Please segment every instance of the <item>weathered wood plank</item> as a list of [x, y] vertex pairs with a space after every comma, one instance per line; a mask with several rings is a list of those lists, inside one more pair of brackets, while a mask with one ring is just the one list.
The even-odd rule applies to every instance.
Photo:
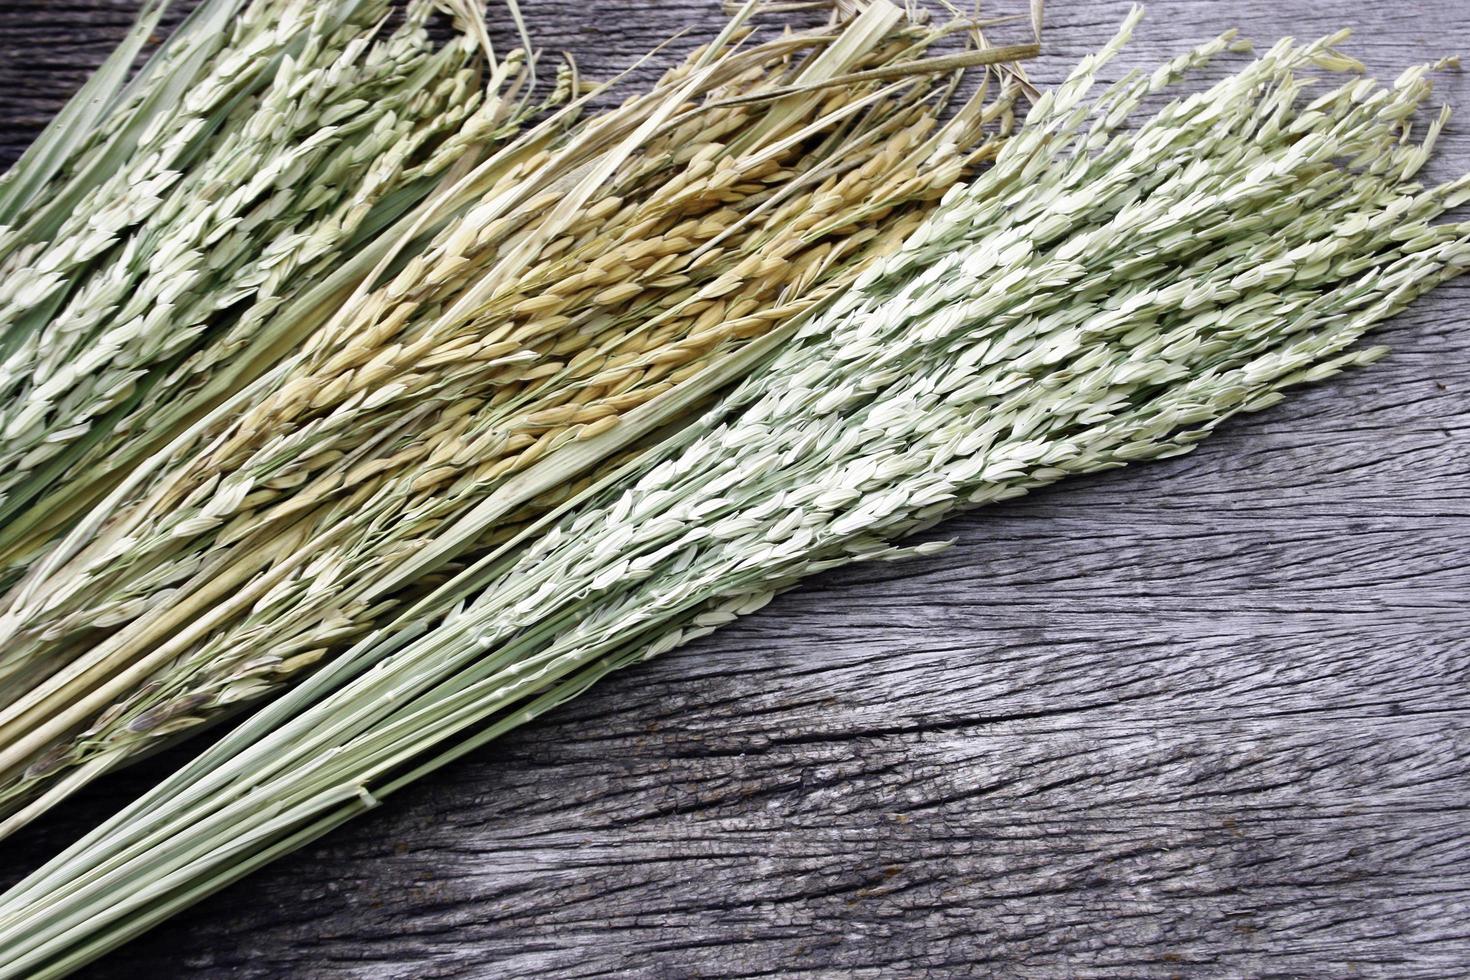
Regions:
[[[1470, 282], [1432, 295], [1385, 330], [1394, 358], [1229, 428], [1188, 458], [1077, 482], [955, 522], [956, 548], [926, 561], [830, 574], [705, 642], [611, 680], [582, 700], [407, 792], [374, 815], [237, 886], [98, 965], [94, 976], [453, 977], [547, 974], [892, 976], [968, 972], [1026, 976], [1463, 975], [1470, 967], [1470, 655], [1466, 535], [1470, 530]], [[1419, 3], [1157, 0], [1125, 63], [1145, 65], [1232, 24], [1261, 41], [1359, 27], [1352, 49], [1383, 74], [1470, 45], [1470, 8], [1453, 0]], [[129, 0], [12, 0], [0, 9], [0, 153], [13, 156], [125, 27]], [[541, 44], [574, 52], [589, 75], [610, 73], [678, 26], [718, 24], [715, 2], [523, 0]], [[176, 752], [101, 785], [5, 851], [5, 877], [18, 875], [180, 757]], [[1039, 80], [1054, 80], [1123, 16], [1122, 0], [1053, 0]], [[1447, 131], [1432, 178], [1470, 169], [1470, 127]], [[1446, 75], [1447, 100], [1470, 106], [1470, 77]]]

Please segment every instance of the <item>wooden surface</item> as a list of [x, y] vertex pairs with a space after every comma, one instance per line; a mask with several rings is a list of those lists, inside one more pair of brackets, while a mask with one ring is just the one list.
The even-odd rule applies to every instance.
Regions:
[[[1381, 334], [1396, 350], [1389, 361], [1229, 427], [1189, 458], [1075, 482], [955, 523], [959, 546], [931, 560], [830, 574], [706, 641], [611, 680], [590, 695], [398, 797], [373, 815], [222, 894], [97, 965], [93, 977], [401, 978], [621, 974], [645, 976], [1463, 976], [1470, 972], [1470, 571], [1464, 547], [1470, 521], [1470, 280], [1424, 300]], [[1383, 75], [1454, 50], [1470, 55], [1470, 5], [1458, 0], [1372, 4], [1342, 0], [1156, 0], [1124, 63], [1146, 65], [1233, 24], [1261, 42], [1357, 26], [1354, 50]], [[0, 149], [11, 158], [124, 29], [131, 0], [0, 0]], [[652, 3], [521, 0], [543, 45], [573, 51], [589, 75], [620, 66], [677, 26], [717, 24], [715, 0]], [[6, 881], [42, 860], [181, 755], [116, 776], [3, 850]], [[1051, 0], [1038, 79], [1051, 81], [1113, 29], [1127, 3]], [[1470, 121], [1448, 131], [1431, 178], [1470, 170]], [[1440, 90], [1470, 116], [1470, 76], [1449, 74]]]

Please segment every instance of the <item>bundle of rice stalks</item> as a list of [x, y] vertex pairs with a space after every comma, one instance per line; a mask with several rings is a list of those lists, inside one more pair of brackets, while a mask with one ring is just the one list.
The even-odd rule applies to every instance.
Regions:
[[1470, 197], [1470, 176], [1430, 189], [1413, 182], [1444, 116], [1413, 141], [1409, 121], [1429, 93], [1428, 65], [1407, 70], [1391, 87], [1353, 78], [1309, 100], [1314, 66], [1338, 72], [1356, 64], [1336, 50], [1341, 35], [1302, 45], [1284, 42], [1236, 75], [1167, 107], [1134, 131], [1121, 129], [1140, 102], [1238, 43], [1227, 34], [1146, 75], [1132, 74], [1087, 102], [1095, 73], [1125, 40], [1136, 14], [1116, 39], [1040, 100], [984, 176], [952, 192], [897, 252], [875, 264], [719, 405], [495, 553], [251, 718], [165, 782], [0, 899], [0, 963], [50, 976], [77, 966], [187, 904], [366, 811], [413, 780], [581, 692], [608, 672], [661, 653], [755, 610], [805, 576], [840, 564], [930, 552], [942, 543], [904, 549], [897, 541], [954, 513], [1083, 473], [1187, 452], [1226, 418], [1276, 403], [1290, 386], [1317, 381], [1382, 354], [1353, 343], [1417, 296], [1470, 267], [1470, 223], [1431, 224]]
[[1031, 54], [1034, 46], [930, 53], [943, 38], [975, 32], [971, 21], [928, 27], [881, 1], [848, 22], [756, 43], [741, 14], [719, 39], [621, 107], [566, 128], [563, 114], [529, 131], [424, 205], [376, 276], [284, 362], [154, 456], [34, 565], [6, 599], [1, 624], [0, 799], [13, 806], [47, 791], [4, 826], [11, 829], [118, 762], [270, 691], [379, 626], [437, 568], [488, 547], [514, 527], [560, 502], [594, 466], [680, 416], [746, 370], [793, 324], [902, 242], [952, 184], [994, 153], [1018, 85], [984, 86], [941, 123], [965, 68]]

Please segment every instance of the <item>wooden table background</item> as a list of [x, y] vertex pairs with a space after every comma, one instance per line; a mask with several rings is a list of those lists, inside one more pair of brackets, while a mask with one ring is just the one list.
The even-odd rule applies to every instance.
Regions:
[[[206, 902], [97, 965], [92, 977], [168, 977], [813, 976], [1463, 976], [1470, 972], [1470, 622], [1465, 537], [1470, 528], [1470, 279], [1427, 298], [1381, 333], [1396, 351], [1389, 361], [1231, 425], [1188, 458], [1082, 480], [954, 522], [958, 547], [930, 560], [829, 574], [710, 639], [610, 680], [586, 697], [406, 792], [379, 811]], [[1261, 43], [1355, 26], [1352, 50], [1388, 78], [1410, 63], [1470, 49], [1470, 3], [1321, 0], [1157, 0], [1122, 64], [1150, 65], [1233, 24]], [[136, 0], [0, 0], [0, 156], [10, 161], [125, 29]], [[679, 27], [719, 24], [716, 0], [521, 0], [541, 45], [574, 52], [587, 74], [603, 77]], [[2, 849], [0, 873], [7, 882], [42, 860], [183, 756], [178, 752], [112, 778]], [[1051, 82], [1108, 35], [1127, 9], [1121, 0], [1051, 0], [1038, 80]], [[1431, 178], [1470, 170], [1470, 122], [1449, 128]], [[1449, 73], [1439, 91], [1470, 113], [1470, 77]]]

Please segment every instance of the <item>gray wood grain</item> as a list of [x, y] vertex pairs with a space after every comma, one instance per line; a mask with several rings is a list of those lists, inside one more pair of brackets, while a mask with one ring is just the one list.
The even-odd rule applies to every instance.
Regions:
[[[1382, 332], [1396, 353], [1389, 361], [1230, 426], [1189, 458], [1074, 482], [950, 525], [958, 547], [930, 560], [829, 574], [710, 639], [610, 680], [580, 701], [417, 786], [371, 816], [220, 895], [97, 965], [94, 977], [400, 978], [626, 974], [642, 976], [1463, 976], [1470, 971], [1470, 612], [1466, 536], [1470, 529], [1470, 281], [1432, 295]], [[1157, 0], [1123, 63], [1146, 65], [1233, 24], [1261, 42], [1357, 26], [1353, 50], [1381, 74], [1470, 46], [1470, 7], [1461, 0], [1384, 4], [1323, 0]], [[125, 27], [132, 0], [7, 0], [0, 4], [0, 150], [13, 157]], [[594, 77], [618, 68], [676, 27], [716, 25], [715, 0], [522, 0], [547, 50], [569, 49]], [[183, 756], [174, 752], [103, 783], [5, 850], [0, 866], [13, 879]], [[1122, 0], [1052, 0], [1038, 80], [1052, 81], [1111, 30], [1127, 8]], [[1470, 170], [1470, 127], [1452, 123], [1430, 178]], [[1470, 78], [1445, 75], [1446, 100], [1470, 108]]]

